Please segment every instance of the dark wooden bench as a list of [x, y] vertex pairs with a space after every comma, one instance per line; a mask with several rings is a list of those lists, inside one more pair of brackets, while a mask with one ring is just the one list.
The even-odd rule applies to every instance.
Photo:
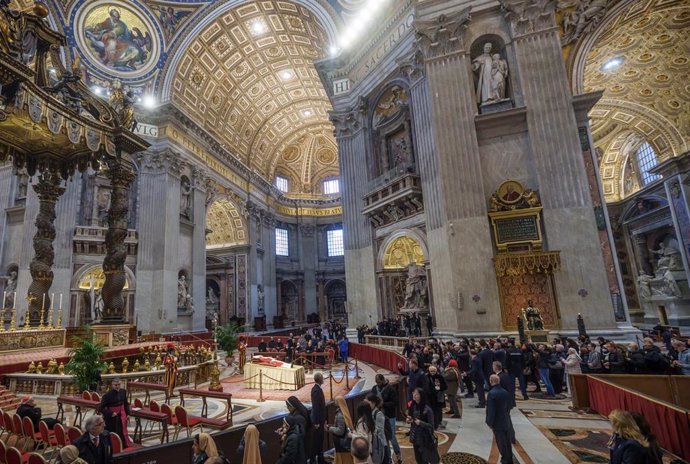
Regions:
[[184, 388], [179, 390], [180, 396], [180, 404], [184, 406], [184, 395], [201, 397], [203, 402], [201, 417], [207, 420], [216, 420], [214, 419], [207, 419], [208, 409], [207, 398], [225, 399], [227, 402], [228, 409], [226, 415], [226, 420], [231, 426], [233, 417], [232, 410], [232, 401], [231, 403], [232, 394], [230, 393], [196, 389]]
[[135, 418], [135, 428], [133, 436], [133, 441], [137, 443], [141, 443], [143, 436], [143, 429], [141, 423], [141, 418], [149, 421], [161, 423], [161, 428], [162, 430], [160, 439], [161, 443], [169, 441], [168, 422], [168, 415], [161, 412], [154, 412], [147, 408], [138, 409], [130, 408], [130, 416]]
[[76, 414], [73, 426], [81, 428], [81, 423], [84, 412], [90, 409], [98, 410], [100, 403], [99, 401], [91, 400], [87, 400], [82, 397], [62, 395], [57, 397], [57, 401], [58, 410], [55, 419], [61, 422], [64, 420], [64, 410], [63, 406], [64, 404], [75, 406]]

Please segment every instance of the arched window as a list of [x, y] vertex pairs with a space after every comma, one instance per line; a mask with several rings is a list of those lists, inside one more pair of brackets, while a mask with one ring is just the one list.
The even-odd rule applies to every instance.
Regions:
[[655, 151], [648, 142], [644, 141], [637, 150], [636, 155], [643, 184], [646, 185], [662, 177], [658, 174], [651, 173], [650, 170], [657, 165], [657, 157]]
[[288, 180], [286, 177], [280, 176], [276, 176], [275, 180], [275, 184], [276, 186], [281, 192], [286, 193], [289, 191], [289, 185]]

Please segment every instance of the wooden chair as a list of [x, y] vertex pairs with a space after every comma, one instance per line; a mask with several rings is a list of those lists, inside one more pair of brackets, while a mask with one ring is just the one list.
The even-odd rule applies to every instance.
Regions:
[[187, 437], [190, 438], [195, 427], [200, 427], [203, 433], [203, 426], [201, 422], [201, 418], [196, 416], [192, 416], [188, 415], [187, 411], [181, 406], [179, 405], [175, 407], [175, 415], [177, 419], [179, 426], [174, 436], [174, 439], [177, 439], [180, 429], [185, 428], [187, 432]]
[[9, 447], [6, 452], [6, 460], [7, 464], [23, 464], [28, 462], [28, 453], [23, 453], [15, 447]]
[[67, 429], [67, 435], [70, 443], [74, 443], [83, 433], [82, 432], [79, 428], [75, 427], [72, 426]]
[[28, 458], [27, 464], [48, 464], [46, 460], [40, 454], [34, 453], [29, 453]]
[[0, 440], [0, 464], [6, 464], [6, 454], [7, 448], [4, 442]]
[[173, 412], [169, 404], [163, 403], [161, 407], [160, 411], [168, 416], [168, 425], [173, 425], [174, 429], [174, 435], [176, 436], [179, 425], [176, 415]]
[[29, 417], [23, 417], [21, 420], [22, 425], [22, 429], [25, 439], [26, 437], [25, 445], [23, 450], [27, 451], [29, 447], [29, 442], [33, 445], [32, 449], [37, 450], [41, 445], [42, 440], [39, 433], [34, 432], [34, 427], [33, 423]]
[[113, 454], [117, 454], [122, 452], [123, 450], [123, 445], [121, 440], [119, 436], [115, 433], [110, 433], [109, 435]]
[[46, 422], [42, 420], [39, 423], [39, 431], [40, 437], [44, 447], [42, 455], [45, 456], [45, 454], [48, 450], [53, 449], [58, 450], [58, 445], [57, 440], [55, 436], [55, 432], [50, 430]]

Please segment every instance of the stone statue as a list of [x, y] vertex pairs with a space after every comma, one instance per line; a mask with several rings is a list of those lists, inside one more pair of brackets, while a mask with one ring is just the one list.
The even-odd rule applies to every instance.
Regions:
[[195, 311], [194, 303], [193, 302], [193, 298], [190, 296], [188, 296], [186, 303], [185, 308], [188, 314], [193, 314]]
[[103, 316], [104, 302], [102, 296], [102, 289], [95, 289], [94, 292], [93, 318], [93, 322], [100, 322]]
[[419, 266], [415, 263], [410, 263], [408, 266], [408, 275], [405, 286], [405, 301], [402, 309], [427, 309], [427, 288], [426, 273], [423, 267]]
[[208, 287], [207, 292], [207, 305], [210, 305], [215, 306], [218, 302], [219, 301], [212, 287]]
[[192, 221], [192, 187], [190, 182], [187, 177], [183, 176], [181, 182], [180, 212], [180, 215], [188, 220]]
[[681, 297], [681, 292], [679, 287], [675, 279], [671, 270], [667, 270], [663, 276], [665, 283], [665, 285], [663, 289], [663, 293], [667, 296], [672, 297]]
[[98, 193], [97, 207], [98, 223], [99, 227], [108, 227], [108, 213], [110, 208], [111, 198], [110, 192], [106, 189], [101, 189]]
[[259, 284], [257, 287], [257, 307], [258, 311], [260, 314], [264, 312], [265, 296], [263, 285]]
[[578, 40], [581, 35], [589, 33], [595, 28], [606, 12], [608, 0], [582, 0], [574, 11], [564, 14], [563, 25], [564, 32], [562, 40], [562, 45], [567, 45]]
[[508, 69], [506, 61], [501, 58], [500, 54], [492, 54], [491, 75], [491, 100], [495, 101], [504, 100], [506, 93], [506, 82], [508, 74]]
[[17, 284], [17, 271], [13, 270], [9, 272], [9, 277], [6, 284], [5, 290], [6, 294], [5, 301], [5, 308], [14, 308], [14, 292], [16, 292]]
[[652, 294], [652, 290], [650, 285], [653, 277], [643, 272], [637, 277], [638, 287], [638, 294], [639, 298], [643, 301], [650, 301]]
[[677, 249], [671, 246], [667, 246], [662, 242], [660, 242], [658, 250], [649, 250], [653, 254], [659, 256], [658, 260], [657, 260], [655, 273], [657, 277], [663, 276], [667, 270], [675, 271], [683, 269], [680, 253]]
[[178, 291], [177, 304], [178, 308], [187, 308], [188, 301], [191, 297], [185, 275], [183, 274], [178, 277]]
[[28, 175], [24, 174], [19, 174], [18, 176], [16, 194], [14, 199], [24, 199], [27, 195], [29, 179]]
[[527, 307], [522, 309], [523, 315], [527, 323], [527, 330], [544, 330], [544, 323], [540, 311], [532, 305], [532, 300], [527, 300]]
[[492, 44], [488, 42], [484, 44], [482, 54], [473, 59], [472, 64], [472, 69], [478, 76], [476, 92], [478, 104], [490, 103], [505, 98], [505, 83], [508, 73], [508, 69], [505, 60], [501, 59], [499, 54], [491, 54], [492, 48]]

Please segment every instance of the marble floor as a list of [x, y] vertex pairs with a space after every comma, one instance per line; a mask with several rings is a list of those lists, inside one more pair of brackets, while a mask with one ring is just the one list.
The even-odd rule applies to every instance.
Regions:
[[[567, 398], [551, 400], [532, 398], [527, 401], [519, 400], [511, 415], [516, 433], [517, 442], [513, 449], [516, 464], [608, 463], [608, 451], [606, 444], [610, 436], [610, 424], [599, 415], [573, 411], [569, 408], [570, 402]], [[444, 418], [445, 427], [438, 436], [444, 464], [468, 463], [499, 463], [499, 454], [492, 434], [485, 422], [485, 409], [475, 409], [476, 399], [463, 399], [461, 419]], [[285, 413], [284, 400], [259, 402], [255, 400], [233, 399], [234, 423], [237, 427]], [[392, 378], [396, 376], [383, 369], [363, 363], [359, 363], [361, 379], [352, 381], [350, 394], [372, 389], [375, 373], [383, 373]], [[400, 423], [397, 432], [406, 462], [414, 462], [411, 446], [406, 442], [405, 425]], [[54, 397], [37, 397], [38, 405], [42, 407], [44, 416], [54, 416], [56, 410]], [[222, 401], [209, 400], [209, 417], [225, 416], [227, 405]], [[186, 399], [186, 408], [193, 414], [200, 414], [201, 399]], [[145, 435], [144, 445], [158, 443], [159, 431], [155, 429]], [[234, 374], [234, 368], [225, 367], [221, 378]], [[335, 376], [342, 377], [344, 368], [333, 370]], [[67, 421], [70, 425], [74, 415], [67, 410]], [[153, 394], [152, 399], [162, 402], [162, 396]], [[676, 457], [665, 456], [664, 462], [669, 463]], [[308, 383], [313, 381], [313, 374], [306, 377]]]

